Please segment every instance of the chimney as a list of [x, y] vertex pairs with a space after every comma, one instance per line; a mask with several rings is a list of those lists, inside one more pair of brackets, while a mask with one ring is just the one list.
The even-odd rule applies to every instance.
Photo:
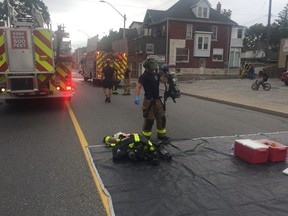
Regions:
[[218, 2], [217, 7], [216, 11], [217, 10], [220, 14], [221, 12], [221, 6], [220, 2]]

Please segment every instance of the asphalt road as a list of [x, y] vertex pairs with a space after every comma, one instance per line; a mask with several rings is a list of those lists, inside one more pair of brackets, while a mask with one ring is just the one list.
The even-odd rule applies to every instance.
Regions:
[[[1, 188], [0, 193], [0, 215], [105, 215], [105, 211], [88, 166], [76, 131], [65, 104], [41, 103], [20, 104], [12, 106], [4, 104], [0, 105], [1, 124], [0, 159], [1, 176], [0, 181]], [[167, 103], [167, 127], [168, 135], [173, 139], [195, 138], [202, 137], [225, 136], [283, 131], [287, 130], [288, 120], [285, 118], [209, 101], [183, 95], [174, 104], [170, 99]], [[111, 104], [104, 103], [105, 98], [101, 87], [94, 86], [89, 82], [84, 82], [78, 74], [74, 74], [75, 95], [71, 100], [70, 104], [88, 145], [100, 145], [104, 136], [118, 132], [140, 132], [142, 125], [141, 107], [134, 104], [133, 87], [130, 96], [121, 96], [123, 89], [119, 89], [119, 95], [113, 95]]]
[[46, 216], [67, 215], [71, 216], [88, 215], [106, 215], [98, 192], [94, 183], [80, 144], [65, 104], [56, 102], [50, 103], [35, 103], [29, 102], [28, 104], [0, 105], [0, 116], [1, 121], [0, 128], [1, 133], [0, 150], [0, 168], [1, 172], [0, 181], [0, 216], [18, 216], [37, 215]]
[[[166, 105], [167, 123], [167, 127], [168, 135], [173, 139], [192, 138], [218, 136], [229, 136], [242, 134], [259, 133], [263, 133], [287, 130], [287, 124], [288, 122], [286, 118], [276, 116], [228, 105], [199, 99], [189, 96], [182, 95], [175, 103], [169, 98]], [[131, 96], [122, 96], [123, 89], [118, 89], [119, 95], [112, 95], [112, 104], [104, 103], [105, 97], [101, 88], [93, 85], [89, 82], [85, 82], [80, 78], [75, 81], [76, 88], [75, 98], [71, 101], [71, 105], [76, 114], [82, 128], [85, 132], [89, 145], [99, 144], [104, 136], [113, 133], [121, 131], [124, 132], [140, 132], [142, 128], [142, 121], [141, 106], [134, 105], [134, 88], [131, 88]], [[152, 136], [156, 137], [155, 132]], [[77, 100], [81, 98], [81, 102]]]

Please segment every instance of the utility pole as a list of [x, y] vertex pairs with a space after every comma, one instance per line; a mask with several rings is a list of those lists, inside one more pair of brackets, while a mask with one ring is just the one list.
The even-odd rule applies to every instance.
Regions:
[[270, 56], [267, 56], [268, 53], [269, 55], [270, 53], [270, 41], [271, 25], [271, 14], [272, 0], [269, 0], [269, 4], [268, 17], [267, 32], [267, 39], [266, 52], [266, 60], [267, 58], [267, 57], [269, 58]]

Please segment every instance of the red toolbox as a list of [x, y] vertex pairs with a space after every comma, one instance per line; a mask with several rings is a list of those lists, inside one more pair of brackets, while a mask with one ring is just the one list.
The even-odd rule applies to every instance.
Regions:
[[235, 140], [234, 147], [234, 155], [252, 164], [261, 163], [267, 163], [268, 161], [268, 146], [260, 142], [249, 139], [241, 139], [239, 140]]
[[268, 160], [272, 162], [275, 162], [286, 161], [287, 153], [287, 146], [284, 145], [274, 141], [266, 139], [261, 139], [263, 140], [255, 140], [262, 143], [268, 146], [269, 147], [268, 152]]

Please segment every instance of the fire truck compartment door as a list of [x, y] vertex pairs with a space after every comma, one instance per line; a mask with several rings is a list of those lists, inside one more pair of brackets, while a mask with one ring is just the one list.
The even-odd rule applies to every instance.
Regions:
[[30, 72], [35, 71], [34, 60], [33, 49], [32, 44], [31, 29], [9, 29], [6, 34], [7, 38], [9, 69], [10, 72]]

